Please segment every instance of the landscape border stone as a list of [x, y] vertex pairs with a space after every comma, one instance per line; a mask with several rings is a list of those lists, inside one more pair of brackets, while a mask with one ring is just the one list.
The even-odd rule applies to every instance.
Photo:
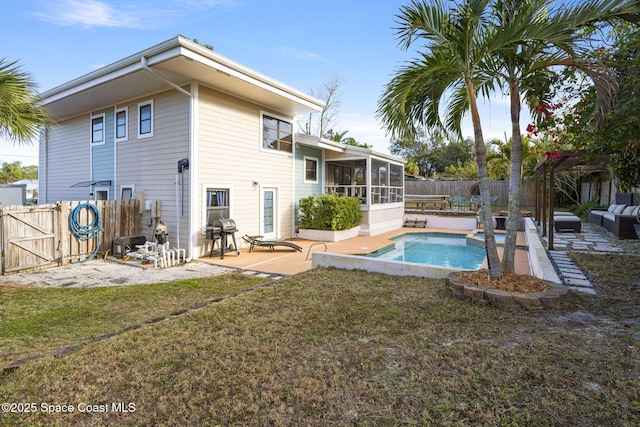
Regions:
[[552, 309], [561, 307], [566, 301], [570, 290], [568, 287], [548, 281], [544, 281], [548, 286], [548, 290], [541, 292], [512, 292], [475, 286], [461, 279], [462, 272], [453, 272], [449, 274], [447, 281], [447, 287], [453, 296], [462, 300], [466, 300], [481, 305], [489, 305], [501, 308], [510, 309]]

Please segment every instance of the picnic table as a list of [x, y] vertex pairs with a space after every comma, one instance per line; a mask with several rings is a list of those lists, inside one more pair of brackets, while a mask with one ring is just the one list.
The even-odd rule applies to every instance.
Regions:
[[438, 208], [436, 209], [443, 210], [448, 209], [450, 205], [450, 195], [405, 195], [405, 209], [412, 208], [421, 210], [425, 210], [429, 207]]

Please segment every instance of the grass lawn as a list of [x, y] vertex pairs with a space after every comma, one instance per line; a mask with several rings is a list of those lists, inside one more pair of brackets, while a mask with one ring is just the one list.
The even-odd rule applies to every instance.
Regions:
[[204, 302], [210, 298], [220, 297], [264, 283], [266, 279], [237, 274], [159, 284], [85, 289], [71, 288], [40, 288], [5, 286], [0, 287], [0, 366], [5, 366], [22, 358], [40, 354], [49, 354], [64, 347], [85, 342], [101, 335], [118, 332], [125, 328], [166, 317], [173, 313]]
[[[280, 280], [274, 284], [194, 310], [174, 319], [123, 333], [111, 339], [86, 346], [63, 358], [44, 357], [0, 377], [0, 402], [35, 403], [36, 413], [1, 413], [0, 424], [51, 425], [419, 425], [638, 425], [640, 421], [640, 257], [614, 257], [605, 261], [585, 259], [601, 296], [574, 295], [567, 307], [557, 311], [505, 311], [473, 305], [450, 297], [442, 281], [323, 269]], [[43, 413], [43, 409], [61, 410], [69, 408], [46, 405], [73, 405], [74, 413]], [[603, 267], [631, 272], [608, 279]], [[129, 297], [144, 302], [149, 288], [133, 287], [141, 290]], [[3, 291], [4, 304], [13, 305], [11, 291]], [[114, 412], [125, 407], [130, 412]]]

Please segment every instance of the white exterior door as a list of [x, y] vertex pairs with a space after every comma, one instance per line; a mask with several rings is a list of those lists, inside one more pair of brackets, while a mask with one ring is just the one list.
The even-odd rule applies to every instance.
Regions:
[[262, 207], [261, 218], [261, 234], [264, 239], [276, 239], [279, 233], [277, 227], [278, 223], [277, 188], [263, 188], [262, 191], [261, 203]]

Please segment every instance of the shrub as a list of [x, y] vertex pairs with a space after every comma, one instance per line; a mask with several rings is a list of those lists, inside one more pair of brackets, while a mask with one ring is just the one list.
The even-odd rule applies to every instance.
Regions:
[[603, 207], [596, 202], [589, 202], [580, 205], [576, 204], [570, 206], [569, 209], [571, 211], [577, 216], [584, 220], [588, 219], [589, 213], [592, 209], [598, 209], [598, 208], [606, 210], [607, 206]]
[[315, 229], [336, 231], [350, 229], [360, 224], [361, 220], [360, 203], [359, 199], [352, 197], [345, 197], [332, 194], [326, 195], [310, 196], [300, 200], [299, 204], [301, 212], [300, 222], [303, 229]]

